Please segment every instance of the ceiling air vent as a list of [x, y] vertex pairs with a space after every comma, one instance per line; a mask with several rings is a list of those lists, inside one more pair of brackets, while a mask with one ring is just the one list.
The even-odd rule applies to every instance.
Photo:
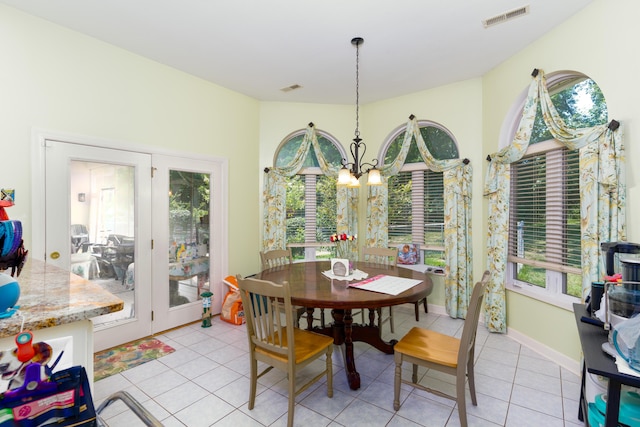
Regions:
[[485, 28], [487, 28], [507, 21], [527, 14], [529, 13], [529, 5], [527, 5], [522, 7], [508, 11], [496, 16], [483, 20], [482, 22]]
[[294, 90], [302, 88], [302, 86], [298, 84], [293, 84], [293, 85], [286, 87], [280, 89], [281, 91], [286, 93]]

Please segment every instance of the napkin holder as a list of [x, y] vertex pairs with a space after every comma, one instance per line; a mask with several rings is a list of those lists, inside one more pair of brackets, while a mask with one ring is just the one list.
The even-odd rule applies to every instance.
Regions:
[[343, 277], [349, 275], [349, 259], [333, 258], [331, 260], [331, 270], [334, 275]]

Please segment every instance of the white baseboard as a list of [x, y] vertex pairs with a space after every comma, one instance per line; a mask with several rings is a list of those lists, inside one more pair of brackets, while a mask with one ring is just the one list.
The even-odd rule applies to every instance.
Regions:
[[508, 328], [507, 332], [507, 336], [545, 357], [568, 370], [576, 375], [580, 376], [581, 374], [580, 362], [573, 359], [531, 338], [512, 328]]
[[[547, 346], [512, 328], [508, 328], [506, 335], [510, 338], [519, 343], [526, 346], [530, 349], [575, 374], [581, 377], [581, 371], [580, 362], [573, 359]], [[429, 312], [434, 314], [447, 315], [445, 306], [440, 306], [428, 304]], [[479, 323], [484, 326], [484, 313], [481, 312]]]
[[435, 314], [438, 315], [448, 315], [444, 306], [437, 305], [433, 305], [429, 303], [427, 305], [429, 313]]

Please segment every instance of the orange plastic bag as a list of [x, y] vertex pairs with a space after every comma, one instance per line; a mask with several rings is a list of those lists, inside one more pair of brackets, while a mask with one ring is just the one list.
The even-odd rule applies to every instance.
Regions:
[[232, 324], [239, 325], [244, 324], [245, 320], [243, 307], [236, 278], [233, 276], [228, 276], [222, 281], [230, 288], [224, 298], [221, 311], [220, 318], [225, 321]]

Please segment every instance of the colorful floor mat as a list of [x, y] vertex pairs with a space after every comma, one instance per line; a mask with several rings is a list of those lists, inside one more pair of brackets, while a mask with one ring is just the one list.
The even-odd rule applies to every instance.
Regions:
[[94, 354], [94, 381], [98, 381], [110, 376], [145, 363], [176, 351], [172, 347], [163, 343], [157, 339], [149, 337], [128, 343], [124, 345], [99, 352]]

